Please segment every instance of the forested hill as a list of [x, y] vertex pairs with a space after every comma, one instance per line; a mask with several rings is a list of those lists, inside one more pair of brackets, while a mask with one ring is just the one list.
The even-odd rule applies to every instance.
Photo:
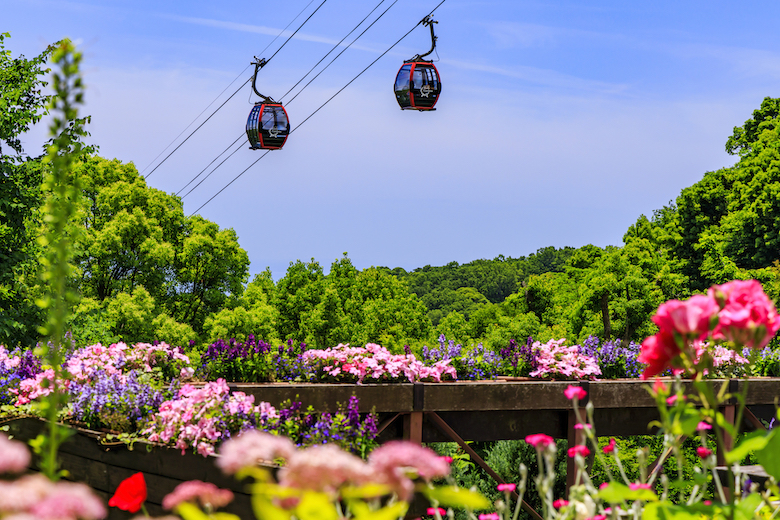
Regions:
[[501, 255], [492, 260], [480, 259], [462, 265], [455, 262], [439, 267], [427, 266], [408, 272], [401, 268], [390, 269], [381, 268], [406, 282], [410, 291], [418, 296], [429, 311], [429, 315], [434, 325], [438, 324], [441, 318], [454, 311], [460, 312], [468, 319], [471, 313], [485, 304], [501, 302], [520, 288], [530, 275], [538, 275], [549, 272], [564, 272], [566, 263], [576, 249], [569, 247], [558, 249], [551, 246], [540, 249], [527, 257], [513, 258]]
[[[70, 283], [77, 296], [68, 325], [77, 343], [160, 340], [180, 345], [206, 345], [218, 338], [244, 338], [251, 333], [270, 342], [299, 341], [318, 347], [376, 342], [395, 350], [435, 343], [441, 334], [465, 345], [480, 343], [492, 349], [504, 348], [510, 340], [566, 338], [573, 343], [594, 335], [604, 339], [640, 340], [656, 332], [651, 316], [663, 300], [684, 298], [727, 280], [757, 278], [777, 303], [780, 289], [780, 98], [766, 98], [752, 116], [726, 139], [726, 150], [738, 158], [736, 165], [709, 173], [651, 216], [640, 215], [624, 234], [622, 246], [546, 247], [524, 257], [491, 259], [406, 270], [386, 267], [355, 268], [347, 256], [333, 260], [327, 275], [318, 261], [292, 261], [285, 275], [275, 282], [267, 270], [249, 281], [249, 260], [234, 232], [197, 216], [185, 217], [180, 198], [149, 187], [132, 164], [85, 154], [75, 163], [72, 174], [81, 185], [78, 210], [69, 225], [76, 240]], [[41, 310], [36, 303], [44, 289], [37, 274], [45, 253], [36, 238], [43, 233], [42, 202], [48, 195], [45, 181], [51, 166], [23, 149], [20, 137], [45, 114], [50, 99], [42, 94], [49, 50], [30, 60], [0, 52], [0, 104], [17, 107], [0, 115], [0, 345], [30, 347], [40, 340]]]

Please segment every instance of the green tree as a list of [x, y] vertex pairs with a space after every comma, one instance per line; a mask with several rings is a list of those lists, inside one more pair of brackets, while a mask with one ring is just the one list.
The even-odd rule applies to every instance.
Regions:
[[176, 252], [174, 267], [175, 271], [175, 292], [172, 298], [173, 316], [178, 321], [191, 324], [197, 332], [201, 332], [206, 316], [221, 309], [228, 300], [229, 295], [240, 296], [248, 279], [249, 257], [238, 243], [234, 229], [220, 229], [218, 225], [197, 215], [186, 219]]
[[46, 84], [44, 77], [50, 70], [44, 66], [56, 46], [50, 46], [39, 55], [31, 59], [21, 56], [14, 58], [4, 44], [5, 39], [10, 37], [10, 33], [0, 33], [0, 310], [0, 344], [13, 345], [33, 345], [39, 337], [37, 329], [43, 319], [40, 311], [34, 303], [37, 265], [35, 258], [40, 254], [34, 240], [36, 227], [35, 217], [42, 200], [40, 188], [43, 177], [43, 168], [39, 157], [31, 158], [24, 153], [21, 137], [48, 112], [47, 107], [52, 97], [42, 91]]
[[279, 313], [278, 324], [279, 336], [283, 339], [290, 339], [303, 340], [301, 333], [301, 322], [305, 314], [310, 313], [319, 303], [323, 293], [324, 277], [322, 267], [312, 258], [308, 264], [297, 260], [295, 263], [291, 262], [284, 277], [281, 278], [277, 284], [273, 303]]
[[235, 338], [243, 342], [251, 334], [270, 343], [277, 341], [277, 328], [278, 312], [270, 303], [274, 288], [273, 281], [270, 277], [270, 271], [267, 270], [255, 276], [247, 286], [237, 305], [233, 309], [226, 308], [210, 315], [206, 318], [204, 326], [205, 334], [209, 342], [213, 342], [219, 339]]
[[769, 131], [773, 130], [777, 127], [778, 117], [780, 114], [780, 98], [774, 98], [766, 97], [762, 102], [760, 108], [754, 111], [752, 118], [746, 121], [742, 127], [734, 127], [733, 135], [728, 138], [725, 147], [727, 152], [732, 155], [736, 154], [743, 158], [748, 156], [755, 152], [756, 150], [754, 145], [764, 131]]
[[89, 157], [75, 168], [83, 185], [84, 203], [81, 215], [84, 235], [78, 260], [83, 275], [82, 290], [85, 295], [102, 301], [120, 292], [131, 293], [137, 286], [143, 286], [155, 299], [164, 301], [171, 288], [167, 284], [175, 275], [173, 269], [177, 246], [184, 229], [184, 216], [180, 199], [148, 186], [132, 163], [123, 164], [118, 160], [108, 160], [98, 157]]

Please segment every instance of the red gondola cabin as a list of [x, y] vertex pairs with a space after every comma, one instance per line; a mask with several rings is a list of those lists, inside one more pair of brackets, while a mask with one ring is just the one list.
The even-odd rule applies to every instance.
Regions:
[[433, 110], [441, 91], [441, 82], [437, 69], [433, 63], [426, 61], [412, 61], [404, 63], [397, 75], [394, 88], [397, 101], [402, 109], [427, 110]]
[[256, 104], [251, 111], [247, 121], [246, 130], [251, 149], [267, 149], [271, 150], [280, 149], [283, 147], [290, 131], [290, 126], [288, 116], [282, 104], [273, 102], [262, 102]]

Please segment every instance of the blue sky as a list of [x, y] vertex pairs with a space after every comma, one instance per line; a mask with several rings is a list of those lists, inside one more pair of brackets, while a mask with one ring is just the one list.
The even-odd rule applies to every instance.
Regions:
[[[641, 2], [601, 1], [446, 0], [436, 12], [437, 63], [444, 87], [435, 113], [400, 111], [391, 88], [402, 61], [431, 47], [427, 29], [419, 27], [301, 126], [297, 126], [425, 16], [441, 0], [398, 0], [379, 21], [286, 107], [294, 130], [283, 150], [271, 152], [198, 212], [206, 218], [236, 231], [250, 257], [252, 274], [269, 267], [278, 280], [291, 261], [315, 259], [326, 269], [346, 251], [359, 269], [375, 265], [410, 268], [487, 258], [528, 255], [545, 246], [621, 245], [623, 232], [642, 214], [650, 215], [711, 170], [735, 163], [723, 147], [734, 126], [742, 124], [765, 96], [780, 97], [780, 43], [775, 32], [780, 8], [778, 2], [674, 1]], [[194, 120], [198, 124], [250, 74], [246, 67], [255, 55], [268, 58], [322, 0], [288, 0], [284, 2], [0, 0], [0, 30], [12, 33], [5, 47], [30, 58], [63, 36], [76, 41], [85, 54], [84, 74], [88, 89], [82, 113], [93, 115], [92, 139], [104, 157], [134, 162], [142, 172]], [[380, 1], [329, 0], [262, 71], [258, 79], [259, 91], [278, 99], [291, 87]], [[240, 135], [254, 100], [247, 85], [146, 180], [152, 187], [176, 193]], [[197, 210], [259, 156], [244, 146], [183, 200], [187, 215]], [[47, 131], [40, 124], [24, 140], [31, 153], [36, 153]], [[281, 39], [273, 39], [302, 11]], [[386, 0], [368, 21], [392, 4]]]

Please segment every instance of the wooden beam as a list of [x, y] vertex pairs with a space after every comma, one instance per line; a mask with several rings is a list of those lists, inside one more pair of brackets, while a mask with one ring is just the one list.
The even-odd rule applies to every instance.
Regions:
[[[426, 412], [426, 416], [444, 433], [459, 445], [464, 451], [498, 483], [506, 483], [506, 481], [499, 475], [460, 437], [439, 415], [434, 412]], [[536, 520], [543, 520], [541, 516], [528, 504], [523, 500], [521, 504], [522, 509], [528, 513]], [[520, 497], [516, 492], [511, 492], [516, 501]]]

